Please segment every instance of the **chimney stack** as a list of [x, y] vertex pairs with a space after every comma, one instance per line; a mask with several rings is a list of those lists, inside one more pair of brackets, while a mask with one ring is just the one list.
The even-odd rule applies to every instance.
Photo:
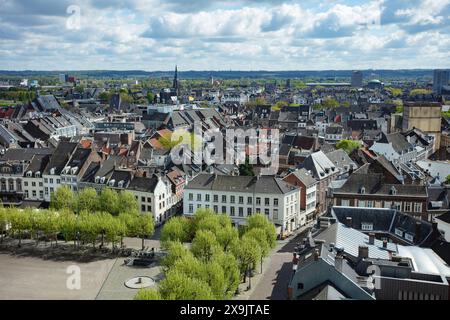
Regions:
[[314, 261], [318, 261], [319, 259], [319, 255], [320, 257], [319, 252], [319, 251], [320, 250], [316, 249], [314, 251]]
[[415, 239], [416, 241], [420, 240], [421, 236], [421, 230], [422, 226], [421, 222], [417, 221], [415, 227]]
[[387, 240], [383, 240], [383, 248], [385, 248], [386, 250], [387, 246], [387, 242], [388, 244]]
[[358, 258], [362, 258], [362, 259], [370, 257], [369, 256], [369, 248], [366, 246], [359, 246], [358, 251]]
[[352, 217], [346, 217], [345, 223], [347, 227], [351, 228], [352, 226]]
[[370, 245], [374, 245], [375, 241], [375, 235], [374, 233], [370, 233], [369, 236], [369, 243]]
[[432, 222], [432, 227], [433, 231], [438, 231], [438, 223], [436, 222]]

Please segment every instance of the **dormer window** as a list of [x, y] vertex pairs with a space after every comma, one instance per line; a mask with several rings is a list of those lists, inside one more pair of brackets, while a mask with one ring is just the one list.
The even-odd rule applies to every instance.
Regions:
[[390, 194], [393, 195], [397, 195], [397, 190], [393, 185], [390, 190]]
[[123, 180], [122, 180], [118, 182], [118, 186], [119, 188], [123, 188], [124, 182]]
[[73, 167], [71, 170], [71, 174], [74, 175], [77, 173], [78, 169], [78, 167]]
[[97, 176], [95, 178], [95, 183], [99, 183], [100, 182], [100, 178], [101, 177]]
[[361, 187], [360, 190], [360, 194], [365, 194], [366, 192], [366, 191], [365, 187]]
[[26, 175], [28, 177], [32, 177], [32, 171], [28, 171]]
[[38, 178], [42, 177], [41, 176], [41, 172], [39, 171], [38, 171], [35, 173], [35, 177]]
[[55, 168], [51, 168], [50, 171], [50, 175], [55, 175]]
[[113, 179], [109, 181], [108, 185], [111, 187], [113, 187], [115, 183], [115, 180]]
[[104, 184], [106, 179], [105, 177], [101, 177], [100, 182], [102, 184]]

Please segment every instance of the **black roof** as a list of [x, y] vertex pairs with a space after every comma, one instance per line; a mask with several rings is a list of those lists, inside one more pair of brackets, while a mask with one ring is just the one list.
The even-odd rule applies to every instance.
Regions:
[[54, 174], [59, 175], [67, 162], [68, 162], [71, 156], [78, 144], [73, 142], [69, 142], [61, 141], [57, 146], [54, 152], [51, 157], [49, 162], [45, 170], [44, 169], [44, 174], [49, 174], [51, 169], [54, 168], [56, 173]]

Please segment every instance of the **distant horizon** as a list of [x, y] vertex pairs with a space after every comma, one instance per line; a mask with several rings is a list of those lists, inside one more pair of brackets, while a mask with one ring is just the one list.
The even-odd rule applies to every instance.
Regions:
[[[341, 72], [366, 71], [422, 71], [445, 70], [450, 70], [450, 67], [444, 67], [428, 68], [424, 67], [416, 68], [385, 68], [345, 69], [294, 69], [257, 69], [253, 70], [239, 69], [181, 69], [178, 65], [178, 73], [189, 72], [222, 72], [220, 73], [229, 72], [267, 72], [271, 73], [282, 72], [334, 72], [332, 71]], [[165, 70], [160, 69], [160, 70], [130, 69], [0, 69], [0, 73], [5, 72], [59, 72], [63, 73], [74, 72], [134, 72], [157, 73], [165, 73], [174, 72], [175, 65], [174, 68]]]

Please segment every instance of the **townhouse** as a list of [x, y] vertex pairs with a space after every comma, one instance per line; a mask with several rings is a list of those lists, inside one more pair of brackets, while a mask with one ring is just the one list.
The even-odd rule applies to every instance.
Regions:
[[255, 177], [243, 176], [230, 176], [210, 174], [200, 174], [191, 181], [185, 188], [183, 199], [183, 211], [185, 216], [192, 217], [195, 213], [197, 209], [204, 208], [211, 209], [218, 213], [227, 214], [231, 218], [234, 225], [245, 225], [247, 217], [257, 213], [264, 214], [268, 219], [274, 223], [280, 235], [289, 233], [301, 226], [300, 197], [299, 188], [291, 185], [280, 179], [273, 176], [259, 176]]

